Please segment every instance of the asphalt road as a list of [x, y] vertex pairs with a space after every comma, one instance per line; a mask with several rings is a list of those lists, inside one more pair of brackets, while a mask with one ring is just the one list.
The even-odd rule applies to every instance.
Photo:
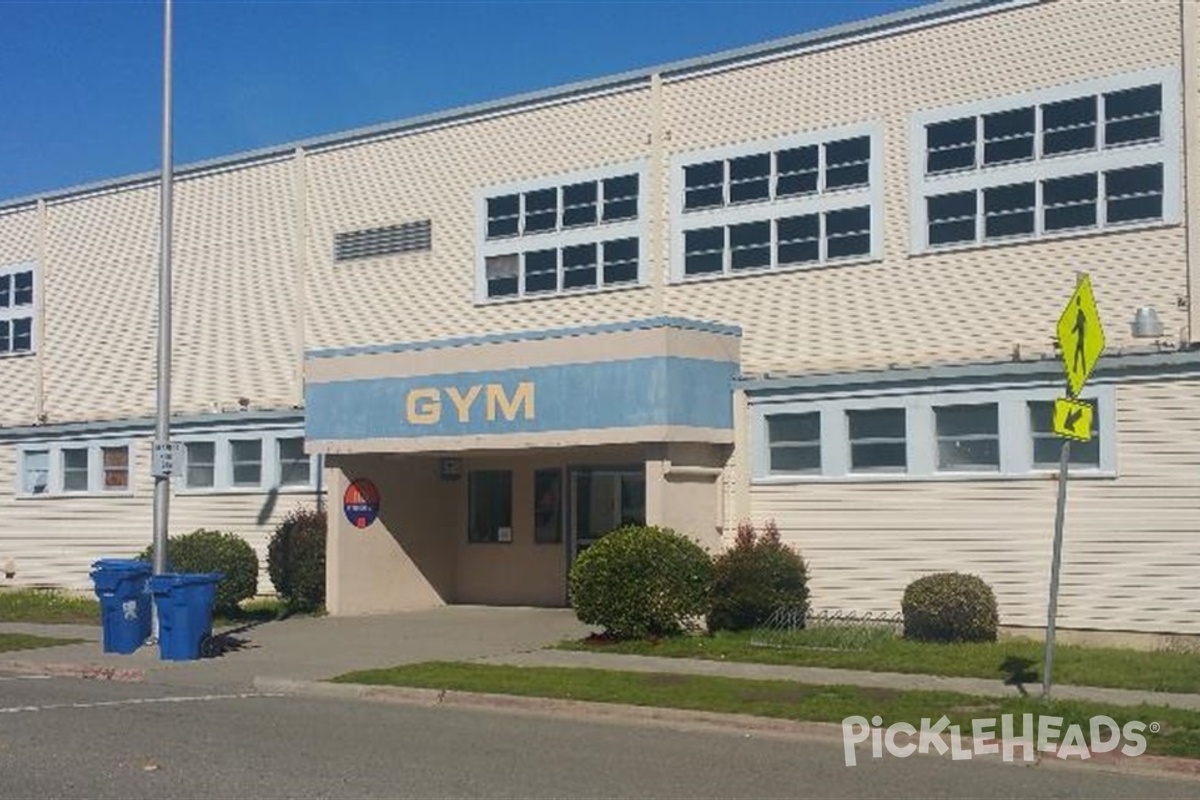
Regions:
[[996, 762], [957, 762], [928, 756], [844, 766], [840, 742], [822, 738], [796, 740], [490, 712], [246, 694], [200, 694], [173, 687], [58, 678], [35, 680], [0, 675], [0, 798], [211, 798], [606, 797], [751, 798], [860, 797], [1115, 798], [1200, 798], [1200, 781], [1111, 773], [1095, 768], [1004, 765]]

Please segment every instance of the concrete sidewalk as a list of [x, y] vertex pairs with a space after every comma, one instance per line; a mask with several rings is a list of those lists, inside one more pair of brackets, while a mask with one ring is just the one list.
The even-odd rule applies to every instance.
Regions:
[[[630, 655], [545, 649], [563, 639], [584, 637], [591, 630], [578, 622], [570, 609], [516, 608], [452, 606], [423, 611], [356, 617], [300, 617], [219, 630], [233, 647], [218, 657], [186, 662], [161, 662], [156, 646], [148, 646], [129, 656], [102, 654], [99, 627], [0, 623], [0, 632], [82, 638], [85, 643], [0, 654], [0, 671], [36, 672], [156, 683], [228, 691], [251, 691], [262, 677], [304, 683], [327, 679], [346, 672], [433, 660], [472, 661], [476, 663], [620, 670], [783, 680], [820, 685], [851, 685], [902, 690], [940, 690], [995, 697], [1017, 695], [1021, 689], [996, 680]], [[1135, 706], [1144, 703], [1200, 711], [1200, 695], [1059, 685], [1053, 690], [1056, 698]], [[1030, 694], [1039, 694], [1039, 685], [1026, 687]]]

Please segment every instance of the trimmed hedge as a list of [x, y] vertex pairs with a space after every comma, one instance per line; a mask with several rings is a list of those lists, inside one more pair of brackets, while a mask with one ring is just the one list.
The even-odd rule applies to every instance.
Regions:
[[734, 546], [715, 558], [710, 610], [706, 619], [709, 630], [744, 630], [764, 625], [777, 610], [785, 607], [806, 612], [808, 607], [807, 567], [799, 553], [781, 541], [778, 529], [774, 522], [767, 522], [760, 536], [751, 522], [739, 524]]
[[[232, 612], [237, 610], [241, 601], [257, 596], [259, 565], [257, 554], [247, 541], [234, 533], [203, 529], [198, 529], [190, 533], [169, 537], [167, 545], [167, 568], [169, 572], [190, 573], [222, 572], [225, 577], [217, 584], [214, 607], [217, 612]], [[152, 563], [153, 546], [145, 549], [138, 557]]]
[[905, 638], [922, 641], [949, 642], [995, 641], [997, 637], [998, 619], [997, 603], [991, 587], [978, 576], [954, 572], [944, 572], [924, 576], [913, 581], [905, 590], [902, 601]]
[[712, 575], [712, 565], [708, 554], [690, 539], [669, 529], [647, 526], [626, 526], [605, 535], [579, 555], [571, 570], [569, 578], [572, 603], [579, 619], [586, 624], [601, 625], [609, 637], [624, 639], [667, 636], [679, 633], [691, 627], [706, 611], [708, 590]]
[[276, 529], [268, 545], [268, 573], [279, 595], [292, 611], [313, 611], [324, 607], [326, 593], [326, 549], [327, 517], [324, 510], [298, 509], [288, 514]]

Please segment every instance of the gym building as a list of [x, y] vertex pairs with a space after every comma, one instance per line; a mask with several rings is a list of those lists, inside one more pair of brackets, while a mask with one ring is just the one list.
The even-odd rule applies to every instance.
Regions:
[[[808, 560], [815, 607], [858, 612], [896, 612], [906, 583], [932, 570], [972, 571], [994, 586], [1006, 626], [1044, 626], [1060, 449], [1050, 411], [1065, 384], [1054, 328], [1081, 271], [1091, 276], [1108, 346], [1081, 395], [1094, 409], [1091, 441], [1073, 446], [1059, 619], [1061, 628], [1200, 635], [1200, 352], [1194, 342], [1200, 256], [1199, 187], [1200, 3], [1106, 0], [953, 0], [743, 49], [180, 168], [175, 189], [173, 435], [186, 449], [171, 501], [173, 533], [204, 527], [236, 531], [259, 547], [289, 509], [323, 502], [329, 510], [328, 608], [340, 615], [459, 603], [564, 605], [572, 558], [605, 532], [630, 521], [673, 526], [714, 551], [729, 545], [740, 521], [774, 522]], [[6, 202], [0, 210], [0, 562], [4, 584], [86, 587], [90, 561], [140, 551], [150, 534], [158, 183], [153, 173]]]

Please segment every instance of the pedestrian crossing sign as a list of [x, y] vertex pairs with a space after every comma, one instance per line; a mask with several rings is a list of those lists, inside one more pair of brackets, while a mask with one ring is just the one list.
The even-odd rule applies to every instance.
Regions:
[[1076, 289], [1059, 319], [1057, 326], [1057, 333], [1068, 384], [1069, 393], [1072, 398], [1077, 397], [1084, 384], [1092, 372], [1105, 345], [1105, 336], [1096, 305], [1090, 277], [1084, 273], [1079, 279]]
[[1091, 403], [1059, 398], [1055, 400], [1053, 420], [1053, 428], [1055, 433], [1061, 436], [1083, 442], [1090, 441], [1092, 437], [1094, 410]]

